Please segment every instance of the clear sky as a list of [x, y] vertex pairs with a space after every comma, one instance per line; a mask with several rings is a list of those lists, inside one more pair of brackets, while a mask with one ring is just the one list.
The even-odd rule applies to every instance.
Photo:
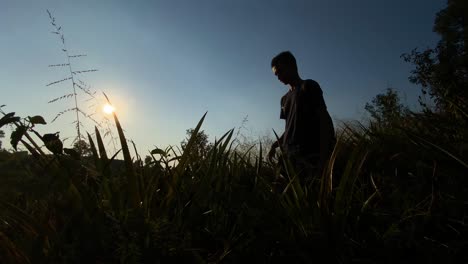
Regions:
[[[407, 105], [416, 107], [419, 88], [409, 83], [408, 78], [412, 67], [401, 59], [400, 55], [417, 47], [421, 49], [434, 46], [438, 38], [432, 31], [435, 14], [445, 6], [445, 0], [242, 0], [155, 0], [151, 1], [89, 0], [0, 0], [0, 57], [1, 61], [0, 82], [0, 104], [6, 104], [5, 112], [13, 111], [22, 116], [41, 114], [50, 123], [57, 113], [73, 106], [71, 99], [52, 104], [47, 101], [71, 92], [70, 82], [47, 87], [46, 84], [67, 77], [67, 72], [59, 68], [48, 68], [49, 64], [66, 63], [59, 39], [52, 31], [46, 9], [50, 10], [63, 30], [71, 54], [87, 54], [87, 57], [72, 59], [74, 70], [99, 69], [80, 77], [99, 93], [105, 92], [117, 108], [118, 114], [129, 138], [133, 139], [141, 151], [177, 144], [185, 137], [185, 130], [194, 127], [203, 114], [209, 111], [203, 127], [211, 139], [219, 137], [229, 129], [240, 126], [244, 117], [249, 116], [244, 134], [254, 137], [270, 133], [272, 128], [281, 133], [285, 124], [279, 118], [280, 98], [288, 89], [273, 76], [270, 66], [271, 57], [282, 51], [289, 50], [296, 56], [301, 77], [318, 81], [323, 90], [328, 109], [335, 121], [364, 118], [364, 104], [390, 86], [401, 92]], [[38, 129], [43, 133], [61, 131], [61, 137], [73, 137], [73, 114], [67, 113], [52, 124]], [[85, 108], [87, 98], [81, 95], [79, 103]], [[92, 132], [93, 128], [89, 124], [87, 130]], [[103, 114], [98, 111], [96, 118]]]

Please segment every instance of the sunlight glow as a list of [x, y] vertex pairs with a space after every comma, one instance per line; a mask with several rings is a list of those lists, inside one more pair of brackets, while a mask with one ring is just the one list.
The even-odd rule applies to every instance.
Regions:
[[115, 109], [112, 105], [108, 104], [107, 104], [103, 106], [103, 112], [107, 114], [112, 114], [115, 110]]

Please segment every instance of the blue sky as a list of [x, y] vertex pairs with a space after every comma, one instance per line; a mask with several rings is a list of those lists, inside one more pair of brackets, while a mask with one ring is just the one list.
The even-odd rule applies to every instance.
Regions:
[[[8, 105], [2, 110], [9, 112], [14, 111], [20, 116], [41, 115], [49, 122], [62, 110], [73, 107], [71, 99], [48, 105], [49, 100], [71, 92], [71, 85], [66, 83], [53, 86], [45, 86], [51, 82], [68, 76], [63, 69], [46, 67], [51, 64], [66, 63], [57, 35], [53, 35], [46, 9], [50, 10], [63, 29], [69, 51], [74, 54], [84, 53], [89, 56], [72, 61], [75, 70], [96, 68], [100, 71], [81, 76], [94, 91], [106, 93], [117, 108], [118, 114], [129, 138], [133, 139], [142, 151], [177, 144], [185, 137], [185, 130], [194, 127], [203, 114], [209, 111], [203, 127], [212, 139], [222, 136], [229, 129], [240, 126], [244, 117], [249, 116], [243, 134], [253, 137], [269, 134], [272, 128], [281, 133], [285, 124], [279, 118], [279, 101], [288, 88], [277, 81], [270, 68], [271, 57], [284, 50], [290, 50], [296, 56], [301, 77], [317, 80], [323, 90], [328, 109], [337, 124], [341, 121], [364, 118], [364, 104], [390, 86], [396, 88], [410, 107], [416, 107], [419, 88], [407, 82], [412, 66], [401, 60], [400, 55], [415, 48], [433, 47], [438, 39], [432, 31], [435, 14], [446, 5], [444, 0], [358, 0], [354, 1], [334, 0], [323, 1], [281, 0], [214, 0], [120, 1], [2, 0], [0, 4], [0, 54], [2, 69], [0, 73], [0, 104]], [[73, 114], [67, 114], [53, 123], [38, 129], [43, 133], [61, 131], [61, 138], [73, 136]], [[78, 103], [84, 108], [88, 105], [83, 95]], [[91, 133], [94, 128], [89, 124], [85, 124]], [[104, 115], [98, 110], [96, 118]]]

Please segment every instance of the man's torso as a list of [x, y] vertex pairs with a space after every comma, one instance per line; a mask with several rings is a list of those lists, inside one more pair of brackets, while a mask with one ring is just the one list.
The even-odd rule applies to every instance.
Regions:
[[[286, 121], [283, 137], [283, 147], [288, 150], [300, 153], [304, 155], [311, 154], [318, 154], [320, 151], [320, 126], [332, 126], [332, 131], [334, 131], [332, 123], [326, 108], [321, 89], [318, 83], [312, 80], [304, 80], [301, 86], [289, 91], [281, 98], [281, 111], [280, 118]], [[325, 111], [330, 121], [324, 122], [320, 117], [321, 111]]]

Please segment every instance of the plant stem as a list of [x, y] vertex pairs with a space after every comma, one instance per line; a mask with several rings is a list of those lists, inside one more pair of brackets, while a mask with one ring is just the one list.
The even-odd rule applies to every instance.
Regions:
[[[68, 63], [68, 67], [70, 72], [70, 76], [72, 81], [73, 92], [74, 94], [75, 108], [77, 124], [77, 133], [78, 141], [81, 140], [80, 123], [78, 106], [77, 99], [76, 86], [73, 74], [72, 66], [71, 65], [69, 53], [65, 43], [65, 39], [62, 33], [63, 41], [63, 46], [65, 53], [67, 57]], [[82, 145], [78, 144], [78, 150], [81, 154], [81, 146]]]

